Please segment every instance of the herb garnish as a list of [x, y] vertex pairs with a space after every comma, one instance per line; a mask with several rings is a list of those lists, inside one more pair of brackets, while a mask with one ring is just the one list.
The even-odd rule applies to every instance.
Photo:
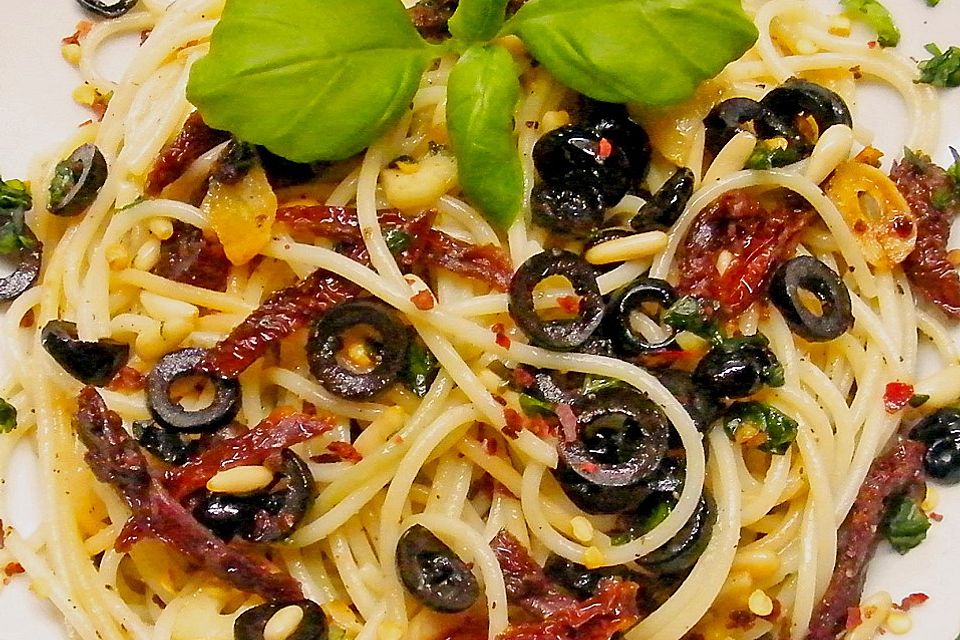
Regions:
[[724, 420], [724, 427], [730, 438], [735, 440], [738, 431], [747, 428], [752, 429], [758, 439], [757, 449], [777, 455], [784, 455], [796, 439], [799, 426], [797, 422], [774, 407], [768, 404], [752, 401], [734, 403], [729, 409]]
[[921, 73], [918, 82], [940, 87], [960, 87], [960, 48], [953, 46], [949, 47], [946, 51], [942, 51], [935, 43], [929, 43], [924, 48], [934, 57], [917, 63]]
[[8, 255], [33, 246], [34, 241], [25, 224], [25, 213], [32, 205], [32, 199], [26, 184], [19, 180], [4, 180], [0, 179], [0, 254]]
[[904, 495], [890, 503], [887, 515], [881, 527], [882, 534], [899, 554], [903, 554], [920, 544], [926, 538], [926, 533], [930, 526], [929, 518], [920, 508], [917, 500], [909, 496]]
[[229, 0], [212, 36], [210, 53], [193, 67], [186, 94], [208, 123], [293, 161], [340, 160], [361, 151], [381, 136], [402, 116], [419, 85], [421, 76], [433, 60], [450, 51], [464, 54], [451, 73], [447, 118], [464, 190], [492, 222], [503, 230], [514, 220], [522, 201], [522, 183], [512, 121], [519, 93], [516, 72], [507, 52], [494, 44], [495, 36], [518, 35], [538, 61], [564, 83], [588, 97], [606, 101], [666, 105], [689, 97], [699, 84], [745, 52], [757, 38], [757, 30], [737, 0], [591, 0], [531, 0], [505, 22], [505, 0], [462, 0], [449, 24], [453, 37], [442, 44], [429, 44], [420, 37], [398, 0], [271, 0]]
[[863, 21], [876, 31], [878, 35], [877, 42], [881, 47], [893, 47], [899, 43], [901, 34], [888, 10], [877, 0], [840, 0], [845, 12], [849, 17]]
[[0, 397], [0, 433], [8, 433], [17, 428], [17, 412], [16, 408], [5, 400]]

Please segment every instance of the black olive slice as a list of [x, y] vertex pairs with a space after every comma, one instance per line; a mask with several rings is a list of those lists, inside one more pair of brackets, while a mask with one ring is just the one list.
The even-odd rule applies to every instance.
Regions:
[[627, 155], [617, 140], [593, 129], [575, 125], [567, 125], [544, 134], [535, 144], [532, 155], [535, 167], [544, 182], [556, 185], [563, 185], [569, 189], [577, 191], [588, 185], [600, 191], [605, 206], [611, 206], [620, 201], [632, 185], [633, 170]]
[[558, 445], [559, 461], [556, 476], [564, 492], [578, 507], [589, 513], [619, 513], [637, 505], [650, 491], [644, 481], [659, 467], [666, 452], [670, 425], [665, 416], [653, 402], [638, 392], [618, 389], [604, 391], [588, 397], [577, 409], [578, 439], [571, 441], [561, 440]]
[[281, 455], [282, 464], [279, 472], [284, 480], [281, 488], [274, 487], [268, 495], [265, 508], [266, 514], [262, 514], [257, 517], [250, 532], [242, 537], [252, 542], [263, 543], [275, 542], [286, 538], [295, 530], [313, 503], [316, 494], [314, 480], [306, 461], [286, 448]]
[[702, 554], [709, 541], [715, 521], [715, 504], [709, 494], [704, 493], [692, 515], [679, 532], [662, 546], [638, 560], [641, 565], [660, 574], [673, 574], [682, 572], [692, 567]]
[[60, 216], [73, 216], [81, 213], [93, 202], [107, 178], [107, 164], [100, 150], [94, 144], [88, 143], [77, 148], [71, 155], [56, 166], [49, 190], [50, 199], [48, 208], [51, 213]]
[[686, 207], [693, 193], [695, 176], [689, 168], [679, 168], [643, 206], [631, 220], [631, 225], [633, 229], [639, 232], [661, 229], [668, 229], [674, 225]]
[[16, 259], [16, 267], [11, 273], [4, 277], [0, 278], [0, 301], [12, 300], [34, 285], [38, 277], [41, 265], [42, 249], [42, 244], [32, 231], [24, 225], [22, 234], [30, 239], [31, 243], [29, 247], [20, 247]]
[[629, 161], [634, 180], [638, 182], [644, 178], [647, 172], [652, 151], [648, 135], [641, 125], [632, 119], [624, 105], [589, 100], [585, 101], [585, 127], [610, 140], [621, 148]]
[[699, 362], [692, 375], [693, 382], [718, 397], [732, 399], [747, 397], [759, 391], [768, 380], [768, 372], [780, 365], [775, 355], [765, 343], [765, 338], [763, 343], [744, 340], [733, 340], [728, 343], [713, 347]]
[[328, 640], [328, 626], [324, 613], [318, 604], [309, 600], [301, 600], [287, 603], [277, 602], [270, 602], [255, 606], [242, 613], [236, 620], [234, 626], [234, 640], [264, 640], [264, 630], [271, 618], [279, 611], [289, 606], [299, 606], [304, 613], [300, 623], [295, 630], [287, 636], [284, 640]]
[[[310, 371], [328, 391], [344, 398], [353, 399], [366, 399], [375, 395], [397, 380], [404, 367], [409, 339], [408, 331], [393, 311], [383, 303], [370, 300], [361, 300], [341, 304], [324, 313], [312, 326], [307, 342], [307, 354]], [[342, 334], [353, 328], [367, 328], [379, 335], [375, 339], [367, 340], [367, 344], [374, 347], [376, 364], [368, 371], [359, 371], [342, 363], [339, 354], [343, 345]]]
[[792, 78], [767, 93], [761, 100], [759, 104], [772, 116], [758, 122], [758, 133], [761, 137], [768, 138], [782, 135], [782, 130], [778, 128], [777, 123], [786, 123], [793, 128], [797, 118], [808, 116], [814, 118], [820, 135], [833, 125], [840, 124], [852, 127], [852, 118], [849, 108], [840, 96], [831, 90], [815, 83], [797, 78]]
[[699, 432], [706, 433], [716, 420], [720, 418], [723, 408], [714, 395], [699, 385], [694, 383], [690, 374], [676, 369], [666, 369], [654, 372], [659, 381], [675, 396], [690, 416]]
[[[240, 385], [236, 379], [201, 373], [197, 369], [206, 352], [199, 348], [185, 348], [170, 353], [161, 358], [147, 377], [147, 392], [148, 408], [155, 420], [167, 429], [186, 432], [201, 432], [212, 431], [230, 422], [238, 413], [240, 405]], [[193, 375], [204, 376], [215, 386], [215, 394], [212, 403], [207, 407], [194, 411], [188, 411], [170, 398], [170, 387], [176, 380]]]
[[715, 156], [739, 131], [757, 128], [758, 124], [766, 115], [766, 109], [757, 101], [747, 98], [738, 97], [722, 101], [714, 107], [704, 120], [706, 132], [705, 146], [708, 151]]
[[60, 320], [51, 320], [41, 331], [41, 345], [65, 371], [84, 384], [99, 386], [107, 384], [126, 363], [129, 357], [129, 345], [110, 339], [102, 338], [94, 342], [79, 340], [76, 323]]
[[923, 463], [924, 469], [930, 477], [944, 484], [955, 484], [960, 482], [960, 434], [953, 433], [935, 440], [929, 446], [924, 454]]
[[960, 439], [960, 409], [949, 407], [944, 407], [926, 416], [913, 426], [910, 432], [910, 438], [930, 446], [934, 441], [950, 435]]
[[604, 318], [604, 333], [613, 340], [615, 348], [626, 355], [635, 355], [665, 349], [672, 345], [675, 339], [675, 332], [671, 330], [668, 336], [658, 342], [652, 342], [634, 329], [632, 321], [633, 312], [641, 312], [643, 304], [654, 303], [663, 309], [669, 308], [677, 299], [674, 287], [664, 280], [647, 277], [640, 277], [617, 291], [607, 307]]
[[212, 531], [215, 535], [224, 540], [230, 540], [237, 536], [242, 537], [242, 532], [249, 531], [258, 513], [263, 512], [265, 505], [263, 494], [241, 495], [203, 492], [202, 495], [188, 497], [191, 510], [196, 520]]
[[[551, 249], [531, 257], [521, 265], [512, 278], [509, 290], [509, 313], [518, 326], [534, 341], [542, 346], [556, 350], [571, 350], [586, 342], [603, 320], [604, 304], [593, 269], [586, 261], [572, 252], [556, 249]], [[568, 279], [577, 295], [580, 296], [579, 313], [571, 319], [543, 320], [536, 311], [534, 304], [534, 290], [541, 281], [556, 274]]]
[[168, 430], [151, 420], [133, 422], [133, 434], [138, 443], [145, 449], [162, 461], [171, 465], [181, 465], [186, 461], [195, 448], [190, 441], [186, 440], [181, 432]]
[[531, 195], [531, 212], [533, 221], [537, 224], [557, 233], [579, 236], [587, 235], [603, 222], [604, 212], [604, 201], [600, 192], [596, 187], [588, 185], [578, 185], [570, 188], [562, 184], [541, 182], [533, 188]]
[[432, 610], [443, 613], [461, 612], [471, 607], [479, 596], [479, 583], [466, 564], [444, 543], [426, 528], [420, 525], [414, 525], [405, 531], [400, 538], [397, 547], [397, 567], [400, 578], [408, 592], [423, 605]]
[[[849, 292], [839, 276], [824, 263], [810, 256], [800, 256], [787, 261], [777, 269], [772, 277], [769, 292], [770, 299], [780, 312], [793, 331], [807, 340], [820, 342], [835, 339], [850, 329], [854, 323]], [[801, 297], [801, 290], [815, 296], [821, 307], [820, 313], [811, 310]]]

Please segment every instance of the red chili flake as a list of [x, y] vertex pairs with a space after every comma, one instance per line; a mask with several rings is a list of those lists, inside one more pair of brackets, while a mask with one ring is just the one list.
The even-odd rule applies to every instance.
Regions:
[[578, 314], [580, 313], [582, 298], [579, 296], [569, 295], [571, 296], [562, 296], [557, 299], [558, 306], [564, 311], [570, 314]]
[[605, 160], [611, 156], [613, 152], [613, 146], [611, 142], [606, 138], [602, 137], [598, 144], [598, 156], [601, 160]]
[[136, 369], [128, 366], [123, 366], [110, 381], [106, 387], [112, 391], [125, 392], [132, 392], [139, 391], [145, 388], [146, 383], [146, 379], [144, 375]]
[[310, 402], [304, 401], [300, 412], [306, 415], [313, 416], [317, 415], [317, 408], [314, 404]]
[[64, 38], [60, 41], [63, 45], [78, 44], [90, 31], [92, 29], [93, 23], [86, 20], [82, 20], [77, 23], [75, 32], [71, 35]]
[[350, 443], [339, 441], [328, 443], [327, 450], [336, 455], [342, 460], [354, 463], [359, 463], [363, 458], [360, 452]]
[[577, 428], [577, 419], [570, 406], [564, 403], [559, 403], [555, 405], [555, 412], [559, 420], [564, 440], [567, 442], [572, 442], [576, 440], [578, 435]]
[[404, 443], [404, 439], [403, 437], [399, 435], [395, 435], [393, 439], [394, 442], [399, 445]]
[[862, 624], [862, 610], [858, 607], [849, 607], [847, 610], [847, 617], [845, 627], [845, 629], [849, 631], [854, 629]]
[[878, 47], [879, 45], [878, 41], [874, 40], [867, 42], [867, 46], [872, 49]]
[[551, 435], [551, 426], [543, 416], [535, 415], [529, 419], [528, 429], [540, 438], [544, 438]]
[[930, 597], [924, 593], [912, 593], [902, 599], [898, 605], [894, 606], [903, 611], [908, 611], [912, 608], [926, 602]]
[[908, 218], [901, 216], [897, 216], [892, 221], [892, 228], [896, 234], [903, 238], [907, 238], [912, 234], [914, 227], [913, 222]]
[[930, 519], [936, 522], [941, 522], [943, 519], [943, 515], [935, 512], [932, 512], [928, 514], [929, 519]]
[[23, 328], [28, 328], [34, 326], [35, 320], [34, 311], [30, 308], [20, 319], [19, 326]]
[[152, 32], [152, 29], [145, 29], [140, 31], [140, 44], [143, 45]]
[[491, 327], [491, 331], [495, 332], [497, 345], [505, 349], [509, 349], [512, 343], [510, 338], [506, 334], [506, 330], [503, 323], [497, 323]]
[[425, 311], [433, 309], [434, 305], [434, 299], [432, 293], [428, 290], [423, 290], [410, 298], [410, 300], [420, 311]]
[[536, 381], [534, 375], [528, 371], [525, 367], [519, 366], [517, 368], [513, 369], [511, 374], [514, 383], [525, 389], [531, 387]]
[[756, 616], [748, 610], [741, 609], [737, 609], [730, 612], [728, 616], [727, 629], [749, 629], [753, 627], [756, 621]]
[[513, 439], [517, 438], [519, 434], [524, 428], [524, 422], [523, 418], [518, 412], [511, 408], [506, 408], [504, 411], [504, 415], [506, 422], [506, 424], [503, 429], [503, 434]]
[[18, 562], [9, 562], [4, 568], [4, 572], [7, 576], [11, 576], [24, 573], [25, 571], [24, 567]]
[[582, 472], [590, 474], [595, 473], [599, 470], [599, 466], [595, 463], [587, 462], [586, 463], [582, 463], [578, 466]]
[[910, 384], [898, 381], [887, 383], [883, 397], [885, 409], [888, 414], [894, 414], [906, 407], [910, 400], [914, 394], [914, 387]]

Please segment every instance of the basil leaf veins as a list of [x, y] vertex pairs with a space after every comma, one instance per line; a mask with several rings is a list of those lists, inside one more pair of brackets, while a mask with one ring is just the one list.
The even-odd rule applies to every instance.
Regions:
[[456, 38], [465, 42], [484, 42], [495, 37], [503, 24], [507, 5], [509, 0], [460, 0], [455, 13], [448, 22], [449, 31]]
[[459, 181], [464, 192], [495, 226], [504, 231], [515, 218], [521, 206], [523, 187], [523, 173], [514, 132], [514, 111], [520, 95], [520, 85], [512, 56], [505, 49], [491, 46], [469, 48], [450, 72], [447, 90], [447, 121], [450, 140], [458, 161]]
[[211, 36], [211, 52], [193, 66], [186, 94], [210, 126], [230, 131], [239, 139], [264, 146], [274, 153], [293, 161], [340, 160], [360, 151], [382, 136], [407, 108], [436, 50], [420, 37], [400, 3], [395, 0], [230, 0]]
[[742, 55], [756, 40], [758, 31], [737, 0], [619, 0], [539, 0], [525, 4], [507, 23], [504, 31], [519, 36], [537, 60], [564, 84], [594, 99], [609, 102], [637, 102], [649, 105], [671, 104], [689, 97], [701, 82], [719, 73], [726, 64]]

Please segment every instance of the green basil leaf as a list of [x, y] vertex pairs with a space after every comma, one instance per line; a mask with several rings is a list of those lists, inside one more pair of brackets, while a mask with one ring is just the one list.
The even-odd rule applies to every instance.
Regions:
[[30, 209], [32, 205], [32, 199], [28, 187], [23, 181], [14, 179], [4, 181], [0, 177], [0, 210], [15, 209], [15, 208]]
[[917, 500], [909, 496], [904, 495], [891, 502], [884, 520], [881, 526], [881, 533], [898, 553], [903, 554], [920, 544], [925, 538], [930, 525], [929, 519], [925, 513], [921, 510]]
[[514, 114], [520, 91], [517, 69], [510, 54], [500, 47], [474, 47], [467, 51], [450, 72], [447, 90], [447, 123], [450, 140], [458, 162], [459, 180], [464, 192], [491, 223], [504, 231], [515, 218], [522, 204], [523, 174], [514, 131]]
[[539, 0], [525, 4], [507, 23], [505, 31], [519, 36], [537, 59], [564, 84], [594, 99], [610, 102], [637, 102], [650, 105], [671, 104], [689, 97], [701, 82], [716, 75], [725, 65], [741, 56], [756, 40], [758, 33], [752, 21], [742, 9], [740, 0], [576, 0]]
[[774, 407], [764, 403], [751, 401], [734, 403], [728, 410], [724, 420], [724, 427], [730, 438], [734, 439], [738, 430], [746, 426], [752, 427], [756, 433], [765, 434], [766, 439], [757, 447], [762, 451], [777, 455], [784, 455], [796, 439], [798, 434], [799, 424], [794, 420]]
[[0, 397], [0, 433], [7, 433], [13, 431], [17, 426], [17, 412], [16, 408], [5, 400]]
[[419, 37], [399, 0], [230, 0], [212, 35], [210, 53], [193, 66], [187, 90], [188, 99], [197, 107], [208, 125], [230, 131], [239, 139], [262, 145], [279, 156], [298, 162], [344, 159], [362, 150], [388, 130], [408, 106], [436, 50]]
[[448, 22], [449, 31], [454, 37], [467, 42], [484, 42], [494, 38], [503, 24], [507, 5], [509, 0], [460, 0], [457, 9]]
[[864, 22], [877, 32], [878, 36], [877, 42], [883, 47], [893, 47], [899, 43], [901, 34], [888, 10], [877, 0], [841, 0], [840, 3], [848, 17]]
[[935, 43], [929, 43], [924, 48], [934, 57], [919, 62], [918, 66], [921, 72], [918, 82], [925, 83], [940, 87], [955, 87], [960, 86], [960, 48], [953, 46], [942, 52]]

